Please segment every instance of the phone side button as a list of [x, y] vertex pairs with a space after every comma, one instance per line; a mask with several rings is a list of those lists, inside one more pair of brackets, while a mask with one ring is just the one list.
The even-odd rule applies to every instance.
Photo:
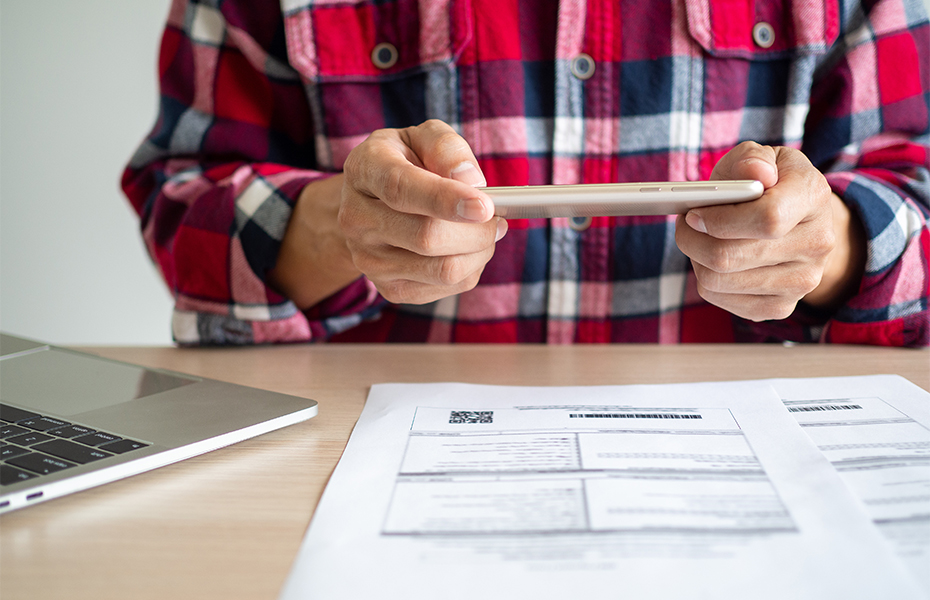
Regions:
[[702, 186], [673, 187], [670, 189], [674, 192], [702, 192], [717, 191], [718, 187], [714, 185], [706, 185]]
[[645, 193], [649, 193], [662, 192], [664, 188], [658, 187], [644, 187], [639, 189], [640, 192]]

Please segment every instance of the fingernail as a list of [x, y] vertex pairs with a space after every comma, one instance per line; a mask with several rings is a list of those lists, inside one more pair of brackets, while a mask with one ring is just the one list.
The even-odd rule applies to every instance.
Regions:
[[456, 166], [451, 172], [451, 178], [475, 187], [484, 187], [487, 185], [486, 180], [480, 171], [471, 162], [465, 161]]
[[457, 204], [456, 211], [457, 215], [464, 220], [476, 222], [482, 222], [486, 221], [484, 204], [478, 199], [466, 199], [461, 201]]
[[707, 233], [706, 227], [703, 219], [701, 215], [696, 211], [693, 210], [688, 212], [685, 218], [686, 221], [691, 228], [702, 233]]
[[508, 231], [508, 224], [505, 218], [498, 218], [497, 227], [497, 232], [496, 234], [495, 243], [501, 240]]

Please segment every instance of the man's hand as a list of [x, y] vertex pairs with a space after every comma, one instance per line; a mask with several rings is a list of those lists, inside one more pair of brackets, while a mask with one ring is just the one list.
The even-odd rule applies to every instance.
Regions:
[[432, 121], [403, 130], [378, 130], [349, 154], [341, 174], [309, 184], [301, 193], [283, 239], [276, 266], [270, 274], [270, 282], [303, 310], [314, 305], [365, 274], [387, 300], [399, 303], [425, 303], [473, 288], [494, 252], [495, 243], [508, 231], [506, 221], [493, 216], [493, 201], [474, 187], [486, 185], [470, 147], [450, 126], [438, 121]]
[[746, 142], [727, 153], [714, 168], [711, 179], [756, 179], [763, 183], [766, 191], [760, 199], [746, 203], [694, 209], [677, 220], [676, 241], [680, 249], [691, 258], [698, 283], [698, 291], [704, 299], [741, 317], [756, 321], [787, 318], [801, 299], [817, 307], [832, 308], [842, 303], [857, 291], [865, 261], [865, 241], [861, 225], [831, 189], [823, 176], [800, 151], [784, 147], [774, 148]]
[[401, 130], [378, 130], [351, 152], [344, 166], [345, 176], [338, 219], [355, 266], [371, 280], [386, 299], [396, 303], [425, 303], [472, 289], [494, 253], [495, 244], [506, 232], [506, 221], [493, 216], [493, 201], [474, 187], [487, 184], [467, 143], [448, 125], [439, 121], [429, 121], [421, 125]]

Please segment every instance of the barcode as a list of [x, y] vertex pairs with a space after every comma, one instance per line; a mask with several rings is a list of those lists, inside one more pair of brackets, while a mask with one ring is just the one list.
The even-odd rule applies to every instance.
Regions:
[[699, 414], [686, 414], [664, 413], [571, 413], [569, 418], [613, 418], [636, 419], [700, 419], [703, 417]]
[[451, 411], [449, 421], [450, 424], [492, 423], [493, 423], [493, 411]]
[[825, 411], [848, 410], [862, 409], [861, 405], [821, 405], [819, 406], [796, 406], [788, 407], [789, 412], [812, 412]]

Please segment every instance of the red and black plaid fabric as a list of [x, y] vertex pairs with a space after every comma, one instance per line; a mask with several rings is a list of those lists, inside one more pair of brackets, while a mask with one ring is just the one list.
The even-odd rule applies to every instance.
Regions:
[[[928, 111], [930, 68], [930, 28], [921, 1], [707, 0], [569, 0], [317, 0], [175, 0], [159, 53], [161, 100], [157, 124], [130, 161], [122, 187], [141, 217], [145, 242], [176, 299], [173, 333], [181, 344], [234, 344], [316, 340], [440, 342], [693, 342], [791, 340], [910, 345], [929, 344], [930, 166]], [[585, 228], [564, 219], [513, 220], [475, 290], [423, 306], [389, 305], [364, 277], [305, 313], [265, 284], [295, 200], [306, 183], [339, 171], [349, 151], [376, 128], [413, 126], [433, 117], [459, 130], [474, 150], [490, 185], [706, 179], [719, 157], [743, 140], [802, 149], [864, 223], [869, 239], [867, 270], [859, 294], [832, 314], [820, 314], [801, 305], [791, 319], [752, 324], [701, 300], [688, 259], [675, 247], [673, 217], [597, 218]]]

